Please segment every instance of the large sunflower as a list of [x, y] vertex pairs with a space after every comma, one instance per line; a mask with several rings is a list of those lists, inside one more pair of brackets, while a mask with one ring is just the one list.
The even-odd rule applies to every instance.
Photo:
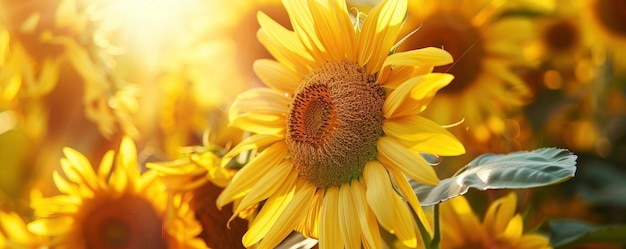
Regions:
[[[381, 248], [379, 225], [397, 235], [404, 244], [413, 247], [422, 245], [419, 231], [406, 200], [420, 220], [424, 220], [424, 213], [407, 180], [407, 176], [425, 184], [438, 184], [438, 179], [432, 167], [419, 153], [458, 155], [464, 152], [463, 146], [449, 133], [434, 122], [419, 116], [438, 89], [449, 83], [453, 78], [450, 74], [430, 73], [433, 67], [450, 63], [452, 59], [448, 53], [438, 48], [427, 48], [398, 53], [394, 51], [406, 13], [407, 0], [382, 1], [364, 18], [352, 23], [344, 0], [327, 1], [284, 1], [294, 31], [286, 29], [263, 13], [257, 15], [261, 27], [256, 36], [277, 60], [256, 60], [254, 71], [269, 88], [252, 89], [239, 95], [231, 109], [230, 124], [253, 133], [225, 155], [222, 165], [240, 153], [256, 148], [260, 151], [249, 163], [236, 173], [216, 202], [220, 207], [240, 198], [235, 215], [264, 203], [242, 240], [247, 247], [260, 243], [261, 248], [273, 248], [294, 229], [308, 237], [319, 238], [321, 248], [361, 248], [361, 243], [370, 248]], [[428, 223], [422, 222], [428, 231], [432, 231]]]
[[514, 73], [513, 67], [530, 66], [523, 52], [523, 45], [532, 39], [532, 24], [528, 19], [510, 17], [502, 19], [501, 15], [511, 8], [495, 1], [484, 0], [480, 1], [428, 1], [418, 0], [410, 2], [407, 24], [402, 33], [415, 32], [399, 47], [399, 51], [408, 50], [428, 46], [441, 47], [450, 52], [455, 60], [454, 64], [435, 68], [435, 72], [448, 72], [456, 76], [452, 83], [442, 89], [423, 115], [439, 123], [452, 124], [464, 120], [464, 122], [453, 129], [453, 133], [459, 136], [466, 145], [471, 143], [473, 150], [492, 150], [501, 146], [487, 143], [500, 140], [507, 131], [507, 118], [525, 102], [531, 93], [529, 89], [519, 76]]
[[587, 0], [583, 2], [582, 22], [589, 25], [586, 30], [590, 32], [593, 37], [597, 38], [598, 43], [594, 44], [603, 47], [607, 50], [607, 54], [613, 65], [613, 72], [621, 77], [626, 77], [626, 52], [623, 47], [626, 47], [626, 22], [622, 21], [626, 12], [626, 1], [621, 0], [617, 1], [605, 0]]
[[481, 224], [478, 217], [473, 211], [465, 197], [461, 196], [457, 197], [445, 202], [441, 206], [441, 226], [447, 228], [442, 230], [442, 238], [441, 249], [468, 248], [475, 248], [530, 249], [544, 249], [551, 248], [548, 238], [538, 233], [524, 233], [522, 214], [516, 213], [517, 205], [517, 197], [513, 192], [503, 197], [498, 199], [489, 206]]
[[53, 177], [57, 187], [63, 194], [56, 196], [44, 198], [39, 197], [34, 199], [31, 204], [35, 210], [36, 220], [29, 224], [30, 230], [39, 235], [52, 237], [51, 244], [58, 248], [204, 248], [204, 243], [194, 237], [199, 232], [199, 228], [193, 219], [193, 214], [179, 196], [177, 205], [184, 205], [175, 213], [169, 213], [172, 208], [167, 206], [167, 195], [165, 187], [152, 170], [141, 175], [138, 170], [135, 145], [130, 138], [125, 137], [120, 144], [120, 152], [113, 163], [115, 155], [113, 151], [106, 152], [96, 173], [86, 158], [78, 152], [69, 148], [64, 149], [65, 158], [61, 159], [62, 171], [67, 179], [55, 170]]

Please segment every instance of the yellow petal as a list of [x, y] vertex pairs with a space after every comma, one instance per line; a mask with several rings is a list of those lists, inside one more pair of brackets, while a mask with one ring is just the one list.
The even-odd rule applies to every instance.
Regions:
[[80, 196], [80, 192], [75, 184], [70, 183], [61, 177], [58, 171], [54, 170], [56, 171], [53, 171], [53, 180], [56, 186], [59, 190], [62, 193], [70, 195], [79, 196]]
[[304, 236], [308, 238], [318, 238], [318, 232], [323, 199], [324, 199], [324, 191], [322, 190], [316, 192], [313, 198], [310, 202], [308, 209], [306, 212], [306, 216], [295, 230], [299, 232]]
[[28, 229], [35, 234], [43, 236], [57, 236], [65, 234], [69, 231], [73, 222], [73, 218], [65, 216], [60, 217], [45, 219], [39, 219], [32, 222], [28, 224]]
[[517, 199], [515, 193], [511, 192], [505, 196], [498, 199], [490, 205], [487, 211], [483, 222], [484, 226], [492, 232], [492, 234], [497, 234], [505, 230], [515, 213], [517, 205]]
[[263, 207], [250, 225], [249, 230], [243, 235], [242, 241], [245, 247], [250, 247], [265, 237], [277, 220], [284, 212], [287, 207], [291, 205], [296, 189], [295, 183], [290, 186], [285, 186], [279, 189], [278, 193], [272, 196], [264, 203]]
[[115, 153], [113, 150], [108, 150], [105, 154], [101, 160], [97, 171], [97, 175], [100, 180], [104, 181], [108, 178], [111, 171], [111, 169], [113, 165], [113, 161]]
[[359, 218], [355, 204], [354, 198], [355, 198], [351, 185], [359, 185], [358, 181], [354, 180], [351, 184], [344, 184], [340, 187], [339, 192], [338, 207], [339, 221], [340, 233], [344, 243], [344, 248], [361, 248], [361, 233], [360, 224], [356, 222]]
[[477, 240], [481, 240], [484, 236], [484, 230], [481, 225], [479, 219], [472, 209], [467, 200], [462, 196], [458, 196], [447, 201], [441, 204], [441, 220], [451, 227], [454, 227], [456, 234], [449, 233], [457, 239], [455, 240], [463, 241], [470, 240], [470, 237], [478, 237]]
[[233, 103], [229, 111], [229, 117], [230, 123], [234, 118], [235, 120], [240, 113], [256, 113], [263, 114], [286, 115], [290, 101], [290, 98], [270, 88], [253, 88], [238, 95], [236, 100]]
[[432, 73], [412, 78], [403, 83], [390, 93], [386, 99], [383, 108], [383, 113], [385, 117], [390, 118], [408, 115], [416, 115], [423, 111], [437, 91], [448, 84], [454, 78], [451, 74]]
[[527, 249], [552, 249], [551, 245], [550, 247], [550, 242], [548, 238], [542, 235], [538, 234], [525, 234], [518, 243], [519, 245], [523, 245], [522, 248]]
[[322, 205], [322, 209], [320, 219], [319, 232], [318, 230], [319, 238], [319, 244], [320, 248], [343, 248], [343, 243], [340, 228], [338, 220], [339, 220], [338, 208], [339, 202], [339, 189], [335, 186], [331, 186], [327, 188]]
[[275, 248], [285, 237], [291, 233], [294, 229], [302, 220], [306, 215], [305, 211], [308, 210], [308, 206], [311, 205], [310, 200], [312, 200], [316, 190], [316, 186], [303, 182], [299, 184], [302, 188], [297, 190], [289, 204], [278, 218], [270, 230], [260, 243], [259, 248]]
[[391, 196], [395, 194], [392, 185], [389, 175], [383, 165], [376, 161], [369, 161], [363, 169], [363, 178], [366, 189], [366, 199], [373, 212], [376, 216], [381, 226], [388, 231], [393, 231], [394, 217], [393, 212], [389, 211], [390, 203], [394, 203]]
[[221, 163], [221, 167], [225, 167], [229, 163], [231, 159], [240, 154], [251, 150], [260, 149], [264, 148], [279, 141], [284, 140], [281, 136], [273, 135], [253, 135], [246, 138], [238, 144], [236, 146], [223, 156]]
[[290, 21], [292, 25], [293, 29], [300, 41], [309, 52], [313, 58], [313, 67], [316, 68], [320, 66], [328, 60], [327, 55], [315, 32], [315, 23], [310, 9], [304, 1], [300, 1], [282, 0], [282, 2], [289, 15]]
[[339, 61], [347, 59], [349, 61], [355, 61], [355, 50], [356, 38], [353, 26], [348, 14], [345, 1], [336, 1], [309, 1], [309, 8], [315, 24], [314, 28], [317, 36], [326, 53], [330, 55], [328, 61]]
[[313, 58], [308, 54], [295, 33], [292, 31], [288, 30], [262, 12], [258, 12], [257, 18], [261, 27], [257, 33], [257, 37], [260, 43], [264, 45], [266, 49], [271, 53], [276, 60], [289, 69], [301, 75], [307, 74], [312, 64], [313, 66]]
[[390, 119], [386, 119], [383, 124], [383, 131], [389, 136], [394, 138], [403, 145], [413, 151], [423, 153], [434, 154], [444, 156], [451, 156], [463, 154], [465, 151], [463, 144], [453, 135], [441, 126], [430, 120], [421, 116], [415, 115], [411, 115]]
[[413, 210], [416, 214], [418, 218], [419, 222], [421, 222], [425, 229], [431, 237], [433, 234], [433, 229], [431, 225], [430, 220], [426, 215], [423, 209], [412, 188], [407, 180], [405, 175], [397, 169], [391, 168], [387, 168], [389, 172], [395, 181], [397, 186], [405, 200], [409, 203]]
[[137, 151], [134, 143], [132, 139], [128, 136], [123, 136], [120, 146], [119, 153], [117, 158], [118, 160], [116, 165], [119, 167], [123, 167], [127, 174], [130, 179], [135, 180], [139, 177], [139, 169], [137, 163]]
[[392, 206], [393, 204], [394, 220], [395, 220], [394, 227], [397, 236], [399, 241], [407, 247], [414, 248], [418, 246], [418, 236], [421, 243], [421, 237], [414, 221], [414, 219], [408, 207], [404, 201], [398, 196], [394, 194], [392, 199], [393, 199]]
[[436, 185], [439, 181], [435, 171], [431, 165], [420, 155], [409, 150], [397, 142], [393, 138], [387, 137], [380, 137], [377, 142], [377, 146], [378, 150], [377, 157], [380, 162], [387, 167], [399, 169], [410, 177], [423, 184]]
[[277, 166], [287, 153], [286, 143], [277, 143], [272, 145], [263, 151], [235, 174], [231, 182], [222, 192], [218, 197], [216, 201], [217, 206], [220, 208], [236, 199], [240, 198], [247, 194], [254, 185], [273, 168]]
[[393, 45], [397, 40], [399, 32], [406, 15], [407, 5], [407, 0], [387, 0], [380, 3], [372, 9], [364, 21], [360, 35], [358, 38], [358, 63], [362, 66], [366, 66], [369, 74], [373, 74], [380, 70]]
[[403, 52], [399, 52], [388, 56], [383, 63], [383, 67], [395, 65], [414, 66], [439, 66], [448, 64], [453, 62], [452, 56], [446, 51], [442, 49], [431, 47], [413, 50]]
[[282, 64], [276, 61], [267, 59], [260, 59], [255, 61], [253, 65], [253, 69], [256, 74], [263, 83], [279, 92], [292, 94], [301, 82], [302, 75], [299, 74], [288, 68]]
[[506, 227], [505, 230], [501, 231], [501, 234], [496, 237], [507, 241], [516, 242], [522, 237], [523, 231], [523, 222], [522, 218], [520, 214], [516, 214], [509, 222]]
[[286, 116], [282, 114], [280, 115], [268, 114], [248, 113], [244, 113], [235, 116], [231, 116], [230, 126], [257, 134], [272, 134], [279, 135], [285, 133], [286, 125], [285, 127], [286, 120]]
[[297, 177], [297, 171], [293, 169], [293, 164], [287, 161], [284, 161], [273, 167], [270, 166], [268, 172], [264, 173], [256, 184], [252, 187], [250, 192], [245, 196], [237, 206], [237, 207], [233, 214], [237, 214], [243, 210], [248, 208], [256, 204], [274, 194], [275, 194], [278, 189], [283, 186], [291, 186]]
[[351, 188], [353, 192], [353, 200], [355, 211], [358, 216], [358, 220], [360, 224], [361, 232], [363, 243], [364, 248], [382, 248], [382, 241], [376, 216], [370, 208], [367, 202], [366, 191], [364, 187], [361, 182], [354, 180], [351, 185]]

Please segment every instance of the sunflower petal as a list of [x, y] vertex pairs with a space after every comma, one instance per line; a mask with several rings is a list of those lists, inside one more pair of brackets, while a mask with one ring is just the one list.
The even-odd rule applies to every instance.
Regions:
[[277, 220], [288, 206], [295, 205], [291, 203], [294, 198], [296, 187], [294, 183], [290, 186], [285, 186], [279, 189], [278, 193], [270, 197], [265, 203], [256, 217], [252, 222], [248, 230], [243, 236], [242, 241], [245, 247], [250, 247], [259, 241], [268, 234], [268, 233]]
[[324, 197], [324, 191], [317, 191], [311, 201], [307, 211], [306, 216], [295, 230], [299, 232], [304, 236], [308, 238], [318, 238], [318, 230], [322, 206], [322, 204]]
[[257, 13], [258, 22], [261, 27], [257, 33], [257, 38], [277, 61], [289, 69], [302, 75], [306, 74], [309, 70], [310, 66], [314, 63], [312, 58], [306, 51], [304, 47], [298, 39], [298, 36], [292, 31], [288, 30], [262, 12]]
[[417, 216], [418, 219], [424, 227], [431, 237], [433, 235], [433, 229], [430, 222], [424, 210], [416, 196], [412, 188], [407, 180], [405, 175], [397, 169], [389, 168], [387, 169], [393, 178], [400, 192], [404, 198], [410, 205]]
[[327, 60], [325, 52], [322, 45], [315, 34], [315, 23], [311, 11], [307, 8], [307, 4], [305, 4], [301, 1], [282, 0], [282, 2], [289, 15], [290, 21], [295, 33], [309, 53], [313, 57], [314, 67], [318, 67], [322, 65], [318, 63], [325, 63]]
[[498, 234], [505, 230], [508, 225], [509, 221], [514, 217], [517, 204], [517, 198], [514, 192], [512, 192], [503, 197], [497, 200], [490, 205], [487, 211], [483, 222], [484, 226], [491, 230], [492, 234]]
[[427, 47], [425, 48], [412, 50], [404, 52], [400, 52], [390, 55], [384, 60], [383, 67], [400, 65], [409, 66], [440, 66], [452, 63], [453, 59], [450, 53], [442, 49], [437, 48], [433, 47]]
[[306, 215], [305, 211], [309, 209], [306, 207], [312, 203], [308, 202], [312, 199], [316, 191], [316, 186], [306, 183], [301, 183], [302, 189], [297, 190], [297, 192], [289, 203], [289, 204], [275, 222], [271, 229], [260, 243], [259, 248], [275, 248], [287, 235], [293, 231], [295, 227], [299, 224]]
[[236, 199], [240, 198], [247, 194], [254, 185], [262, 179], [262, 177], [268, 173], [272, 167], [268, 167], [268, 165], [277, 165], [285, 156], [287, 152], [286, 144], [282, 143], [277, 143], [272, 145], [263, 151], [246, 165], [239, 170], [233, 177], [230, 184], [226, 187], [218, 197], [216, 201], [217, 206], [220, 208]]
[[387, 167], [399, 169], [410, 177], [423, 184], [437, 185], [439, 181], [435, 171], [431, 165], [423, 158], [419, 154], [412, 152], [400, 144], [392, 138], [386, 137], [380, 137], [377, 142], [377, 146], [378, 150], [377, 157], [380, 162]]
[[263, 83], [268, 86], [280, 92], [285, 93], [294, 93], [300, 82], [303, 76], [289, 69], [282, 64], [276, 61], [267, 59], [259, 59], [254, 62], [253, 66], [253, 70]]
[[221, 162], [221, 166], [224, 167], [229, 163], [231, 159], [240, 154], [251, 150], [260, 149], [264, 148], [275, 143], [279, 141], [284, 140], [281, 136], [273, 135], [253, 135], [246, 138], [224, 155]]
[[414, 152], [433, 154], [444, 156], [451, 156], [463, 154], [465, 151], [463, 144], [453, 135], [441, 126], [430, 120], [421, 116], [415, 115], [411, 115], [385, 120], [383, 124], [383, 129], [386, 134], [394, 138], [399, 142]]
[[394, 191], [392, 187], [392, 183], [386, 170], [378, 161], [369, 161], [363, 169], [363, 177], [366, 188], [366, 199], [373, 212], [376, 216], [381, 226], [389, 231], [393, 231], [394, 218], [393, 213], [389, 209], [389, 204], [394, 202], [393, 201], [391, 196], [394, 195]]
[[380, 69], [394, 44], [397, 40], [399, 33], [407, 11], [407, 0], [386, 0], [374, 7], [370, 12], [364, 21], [360, 35], [358, 38], [358, 63], [362, 66], [366, 66], [369, 74], [374, 74]]
[[344, 248], [361, 248], [361, 240], [360, 235], [361, 233], [360, 224], [355, 223], [359, 218], [357, 214], [357, 209], [355, 206], [354, 199], [355, 197], [351, 185], [359, 185], [358, 180], [353, 180], [353, 182], [349, 184], [343, 184], [339, 190], [339, 203], [338, 207], [339, 221], [340, 233], [342, 237], [344, 244]]
[[404, 201], [398, 196], [394, 194], [392, 198], [393, 202], [392, 202], [394, 214], [394, 229], [399, 241], [406, 246], [410, 248], [415, 248], [418, 244], [418, 236], [421, 239], [412, 215], [408, 207]]
[[355, 211], [358, 215], [358, 219], [360, 223], [362, 237], [364, 248], [382, 248], [382, 239], [380, 234], [379, 227], [376, 216], [370, 208], [367, 202], [366, 190], [360, 181], [352, 181], [351, 187], [354, 192], [354, 197], [353, 201], [354, 203]]
[[330, 56], [329, 61], [340, 61], [346, 59], [350, 61], [354, 61], [355, 54], [354, 49], [356, 42], [355, 33], [347, 11], [346, 5], [344, 1], [309, 1], [309, 9], [311, 12], [315, 23], [314, 27], [318, 38], [324, 49]]
[[238, 95], [236, 100], [233, 103], [229, 111], [229, 117], [230, 123], [234, 119], [241, 113], [253, 113], [268, 114], [281, 115], [285, 114], [288, 110], [290, 99], [286, 96], [272, 89], [266, 88], [253, 88]]
[[319, 232], [318, 230], [319, 238], [319, 244], [320, 248], [343, 248], [343, 241], [341, 235], [340, 227], [338, 223], [339, 217], [338, 211], [339, 201], [339, 190], [337, 186], [332, 186], [327, 188], [322, 205], [322, 209], [320, 218]]
[[291, 185], [297, 177], [297, 172], [293, 169], [292, 164], [286, 161], [283, 161], [263, 174], [259, 181], [255, 183], [250, 192], [246, 194], [236, 208], [233, 214], [237, 214], [243, 210], [248, 208], [255, 204], [256, 204], [272, 195], [281, 187]]
[[454, 77], [450, 74], [436, 73], [432, 73], [421, 76], [419, 76], [409, 79], [389, 94], [383, 106], [383, 113], [385, 117], [390, 118], [408, 115], [415, 115], [421, 113], [426, 107], [438, 90], [450, 83]]
[[285, 115], [264, 114], [254, 113], [244, 113], [238, 115], [230, 120], [230, 126], [251, 132], [257, 134], [272, 134], [279, 135], [285, 133], [285, 127], [286, 119]]

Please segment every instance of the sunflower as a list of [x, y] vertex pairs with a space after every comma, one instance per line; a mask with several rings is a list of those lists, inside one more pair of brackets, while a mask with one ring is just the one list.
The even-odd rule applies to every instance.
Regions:
[[590, 32], [593, 37], [597, 38], [595, 45], [604, 48], [614, 67], [612, 71], [620, 77], [626, 77], [625, 71], [626, 69], [626, 52], [623, 47], [626, 47], [626, 24], [623, 20], [626, 10], [626, 1], [596, 0], [587, 0], [583, 2], [582, 22], [589, 26], [586, 30]]
[[489, 142], [500, 141], [508, 128], [506, 120], [510, 114], [526, 103], [531, 93], [524, 81], [513, 71], [513, 67], [526, 67], [530, 65], [523, 52], [523, 45], [532, 38], [532, 22], [526, 19], [514, 17], [501, 18], [502, 14], [514, 6], [504, 6], [496, 1], [425, 1], [410, 1], [407, 24], [402, 33], [413, 33], [398, 49], [402, 51], [428, 46], [441, 47], [449, 51], [455, 60], [455, 64], [435, 68], [435, 72], [449, 72], [455, 76], [454, 80], [440, 91], [423, 115], [439, 123], [454, 124], [464, 120], [461, 124], [451, 129], [466, 145], [471, 143], [473, 150], [490, 150], [499, 145], [489, 145]]
[[[277, 60], [258, 59], [253, 67], [259, 78], [270, 88], [254, 88], [240, 94], [231, 107], [230, 125], [253, 133], [223, 156], [222, 166], [240, 153], [255, 149], [260, 152], [235, 174], [231, 182], [219, 196], [216, 203], [220, 207], [240, 198], [241, 202], [236, 206], [235, 215], [243, 216], [263, 201], [262, 206], [242, 240], [246, 248], [259, 243], [259, 248], [272, 248], [294, 230], [310, 238], [319, 238], [321, 248], [358, 248], [362, 245], [371, 248], [381, 248], [379, 225], [397, 235], [405, 245], [413, 247], [422, 245], [421, 236], [411, 210], [423, 221], [424, 213], [407, 180], [407, 176], [425, 184], [438, 184], [438, 179], [434, 170], [421, 154], [457, 155], [465, 152], [461, 143], [441, 126], [419, 115], [437, 91], [452, 80], [453, 75], [431, 72], [433, 67], [450, 63], [452, 59], [449, 53], [437, 48], [426, 48], [394, 53], [407, 8], [407, 0], [391, 0], [382, 2], [353, 24], [344, 0], [329, 1], [283, 1], [294, 31], [286, 29], [260, 11], [258, 15], [260, 27], [256, 37]], [[431, 226], [423, 222], [427, 231], [432, 232]]]
[[23, 219], [17, 213], [11, 212], [7, 212], [0, 210], [0, 248], [30, 249], [45, 248], [46, 240], [44, 237], [37, 236], [29, 231]]
[[35, 211], [36, 220], [29, 224], [29, 229], [35, 234], [51, 237], [51, 244], [58, 248], [204, 248], [204, 244], [194, 236], [199, 232], [199, 228], [193, 219], [193, 214], [186, 205], [185, 198], [178, 196], [170, 198], [176, 198], [177, 212], [170, 213], [173, 208], [167, 206], [167, 195], [165, 185], [159, 181], [154, 171], [149, 171], [140, 175], [136, 159], [137, 155], [135, 145], [128, 136], [121, 141], [120, 150], [113, 164], [115, 155], [113, 151], [106, 152], [96, 173], [87, 159], [80, 153], [70, 148], [64, 148], [65, 158], [61, 158], [62, 172], [66, 177], [65, 179], [58, 170], [53, 173], [55, 184], [63, 194], [47, 198], [37, 197], [32, 200], [31, 205]]
[[516, 213], [517, 203], [517, 198], [515, 193], [511, 193], [491, 203], [481, 224], [478, 217], [472, 210], [467, 200], [462, 196], [457, 197], [445, 202], [441, 206], [441, 216], [442, 236], [441, 249], [468, 248], [479, 248], [530, 249], [551, 248], [548, 238], [542, 235], [535, 233], [524, 233], [523, 226], [523, 220], [521, 214]]
[[[240, 165], [233, 160], [230, 164], [234, 167], [221, 167], [221, 160], [231, 142], [222, 145], [213, 141], [220, 141], [220, 136], [215, 136], [215, 134], [231, 133], [231, 141], [241, 141], [235, 134], [241, 135], [241, 132], [233, 132], [231, 128], [219, 129], [212, 129], [211, 137], [207, 131], [204, 137], [202, 146], [185, 147], [181, 148], [181, 156], [177, 159], [172, 161], [153, 163], [148, 163], [146, 166], [157, 171], [172, 194], [181, 194], [190, 196], [190, 206], [202, 228], [202, 232], [199, 236], [211, 248], [242, 248], [241, 239], [247, 228], [247, 221], [238, 218], [229, 223], [229, 217], [233, 215], [231, 206], [219, 211], [213, 204], [219, 194], [228, 183]], [[222, 228], [229, 225], [228, 231]]]

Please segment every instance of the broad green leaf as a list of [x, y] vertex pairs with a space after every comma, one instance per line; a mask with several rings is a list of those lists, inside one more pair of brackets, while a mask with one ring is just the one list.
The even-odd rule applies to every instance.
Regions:
[[543, 148], [532, 151], [516, 152], [504, 155], [498, 154], [485, 154], [478, 157], [469, 163], [463, 172], [453, 177], [441, 180], [439, 184], [435, 186], [422, 185], [416, 182], [411, 182], [415, 192], [423, 206], [430, 206], [466, 193], [470, 187], [481, 190], [492, 189], [513, 189], [539, 187], [561, 182], [574, 176], [576, 169], [576, 156], [567, 150], [554, 148]]
[[622, 224], [621, 225], [595, 226], [573, 220], [552, 220], [547, 223], [550, 229], [550, 237], [551, 245], [556, 248], [562, 248], [576, 244], [592, 242], [626, 243], [626, 225]]

